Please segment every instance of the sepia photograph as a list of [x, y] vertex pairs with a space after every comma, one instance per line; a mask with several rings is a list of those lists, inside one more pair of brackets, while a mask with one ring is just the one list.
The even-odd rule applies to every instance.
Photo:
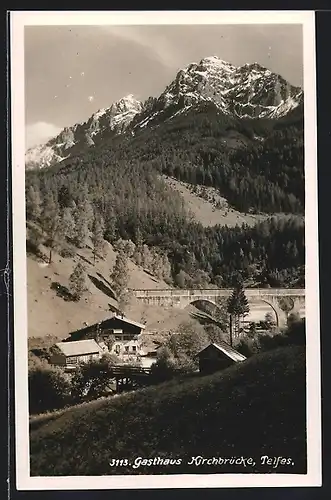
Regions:
[[321, 480], [316, 123], [314, 20], [313, 12], [90, 12], [16, 12], [11, 14], [11, 55], [14, 282], [15, 420], [17, 485], [25, 489], [77, 489], [319, 485]]

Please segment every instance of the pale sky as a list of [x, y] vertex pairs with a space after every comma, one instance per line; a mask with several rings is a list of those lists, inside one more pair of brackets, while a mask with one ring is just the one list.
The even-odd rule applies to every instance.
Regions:
[[301, 25], [213, 25], [107, 26], [25, 26], [25, 89], [26, 111], [26, 137], [27, 147], [43, 142], [55, 135], [64, 127], [85, 121], [98, 109], [108, 107], [115, 101], [128, 94], [133, 94], [137, 99], [144, 100], [150, 96], [157, 97], [175, 77], [178, 70], [207, 56], [215, 55], [237, 66], [257, 62], [282, 76], [293, 85], [303, 87], [303, 54]]

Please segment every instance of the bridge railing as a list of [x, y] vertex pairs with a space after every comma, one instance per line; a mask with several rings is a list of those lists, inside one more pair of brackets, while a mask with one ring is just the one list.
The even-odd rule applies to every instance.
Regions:
[[[227, 297], [232, 293], [233, 289], [217, 289], [214, 288], [210, 289], [141, 289], [131, 290], [133, 294], [136, 298], [155, 298], [191, 297], [189, 298], [202, 296]], [[244, 290], [247, 297], [270, 296], [305, 296], [305, 289], [286, 289], [266, 288], [258, 289], [248, 288]]]

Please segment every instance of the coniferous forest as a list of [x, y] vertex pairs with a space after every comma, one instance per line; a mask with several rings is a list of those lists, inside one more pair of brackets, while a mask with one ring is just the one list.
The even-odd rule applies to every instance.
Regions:
[[[247, 286], [304, 287], [305, 242], [304, 237], [304, 214], [303, 126], [302, 109], [297, 109], [280, 119], [238, 119], [222, 115], [213, 104], [204, 104], [196, 109], [167, 118], [151, 127], [135, 128], [135, 120], [125, 134], [114, 137], [104, 136], [95, 147], [86, 149], [49, 168], [27, 171], [26, 179], [27, 219], [38, 223], [52, 239], [52, 232], [61, 232], [59, 228], [75, 226], [77, 244], [82, 241], [81, 235], [94, 227], [102, 228], [104, 238], [113, 244], [117, 239], [132, 240], [138, 248], [144, 245], [156, 249], [167, 257], [171, 265], [171, 280], [177, 286], [207, 286], [232, 287], [240, 274]], [[205, 228], [190, 217], [179, 194], [170, 189], [163, 180], [161, 173], [189, 183], [215, 187], [232, 207], [245, 213], [268, 213], [270, 218], [252, 227], [245, 225], [233, 228], [217, 226]], [[281, 213], [288, 217], [274, 216]], [[95, 222], [100, 218], [102, 225]]]

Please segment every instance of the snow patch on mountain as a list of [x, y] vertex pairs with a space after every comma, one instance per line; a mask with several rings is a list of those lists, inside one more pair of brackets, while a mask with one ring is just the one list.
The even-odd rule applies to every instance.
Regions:
[[35, 147], [31, 148], [26, 152], [25, 159], [26, 164], [31, 168], [43, 168], [52, 164], [56, 162], [61, 162], [64, 158], [55, 152], [55, 148], [51, 146], [44, 145], [40, 145]]
[[70, 155], [72, 148], [91, 147], [98, 143], [108, 132], [115, 135], [122, 134], [130, 127], [131, 133], [147, 126], [154, 126], [165, 120], [169, 120], [192, 107], [204, 102], [212, 102], [222, 113], [239, 118], [279, 118], [289, 113], [303, 101], [303, 90], [293, 86], [281, 77], [256, 62], [238, 67], [215, 56], [204, 57], [199, 63], [193, 62], [178, 72], [175, 78], [158, 98], [150, 98], [143, 104], [130, 94], [122, 98], [107, 108], [99, 109], [84, 123], [63, 129], [59, 135], [46, 143], [30, 149], [26, 152], [26, 168], [45, 167], [62, 160]]
[[186, 106], [189, 102], [212, 101], [224, 114], [230, 114], [240, 117], [260, 118], [271, 117], [280, 117], [286, 114], [300, 103], [302, 90], [289, 84], [280, 76], [263, 67], [257, 63], [247, 64], [237, 67], [215, 56], [211, 56], [202, 59], [199, 63], [192, 63], [177, 73], [176, 77], [159, 97], [158, 102], [163, 108], [182, 103]]
[[122, 98], [118, 101], [114, 103], [108, 108], [101, 109], [96, 112], [83, 124], [76, 124], [72, 127], [67, 127], [63, 129], [57, 137], [53, 138], [46, 143], [29, 149], [26, 153], [25, 158], [26, 168], [43, 168], [49, 166], [54, 163], [59, 162], [68, 157], [68, 150], [79, 144], [90, 147], [94, 145], [100, 136], [107, 131], [112, 131], [119, 134], [124, 132], [131, 122], [135, 115], [141, 112], [143, 108], [142, 103], [134, 98], [135, 97], [131, 94]]

